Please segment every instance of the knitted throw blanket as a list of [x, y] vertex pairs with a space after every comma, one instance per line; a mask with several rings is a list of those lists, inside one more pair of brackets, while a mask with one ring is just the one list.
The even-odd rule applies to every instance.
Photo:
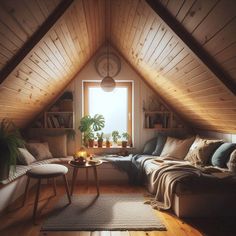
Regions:
[[163, 210], [167, 210], [171, 208], [172, 200], [174, 195], [177, 182], [178, 182], [187, 177], [195, 175], [199, 176], [201, 175], [201, 171], [197, 168], [191, 165], [185, 164], [173, 164], [167, 163], [169, 164], [163, 164], [155, 171], [153, 180], [153, 184], [157, 186], [157, 190], [156, 194], [154, 198], [145, 202], [146, 204], [150, 204], [154, 209]]

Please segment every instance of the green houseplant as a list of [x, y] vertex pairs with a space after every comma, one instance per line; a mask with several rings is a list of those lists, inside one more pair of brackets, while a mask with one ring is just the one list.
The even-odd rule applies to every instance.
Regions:
[[120, 136], [118, 131], [113, 131], [111, 135], [112, 135], [113, 143], [117, 144], [118, 143], [118, 139], [122, 137]]
[[8, 178], [9, 174], [10, 166], [13, 165], [15, 169], [17, 157], [19, 152], [17, 147], [22, 147], [24, 144], [24, 142], [19, 132], [19, 131], [11, 120], [7, 119], [3, 119], [0, 124], [0, 176], [0, 180], [4, 180], [4, 179]]
[[123, 132], [125, 133], [122, 133], [122, 139], [123, 137], [122, 143], [122, 147], [126, 148], [127, 146], [128, 141], [129, 141], [130, 136], [127, 132]]
[[92, 140], [94, 140], [94, 132], [101, 130], [105, 125], [105, 121], [103, 116], [98, 114], [95, 114], [94, 117], [87, 115], [81, 118], [80, 123], [79, 130], [82, 132], [83, 136], [83, 144], [88, 147], [89, 141], [92, 146]]
[[100, 133], [96, 133], [98, 145], [98, 147], [102, 147], [103, 145], [103, 139], [104, 133], [102, 132]]

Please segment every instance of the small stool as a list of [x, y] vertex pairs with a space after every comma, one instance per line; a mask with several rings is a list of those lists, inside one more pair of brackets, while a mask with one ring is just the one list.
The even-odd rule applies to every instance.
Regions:
[[41, 182], [41, 180], [47, 178], [47, 179], [52, 178], [53, 178], [54, 193], [56, 196], [56, 189], [54, 177], [63, 176], [65, 186], [69, 203], [70, 205], [71, 201], [71, 200], [69, 192], [68, 183], [66, 177], [66, 173], [68, 172], [68, 168], [62, 165], [56, 164], [43, 164], [45, 165], [38, 166], [31, 169], [26, 172], [27, 178], [28, 176], [27, 181], [24, 195], [23, 206], [24, 206], [26, 201], [30, 179], [31, 178], [38, 179], [37, 189], [34, 206], [33, 212], [33, 216], [34, 224], [36, 221], [36, 215], [39, 197]]

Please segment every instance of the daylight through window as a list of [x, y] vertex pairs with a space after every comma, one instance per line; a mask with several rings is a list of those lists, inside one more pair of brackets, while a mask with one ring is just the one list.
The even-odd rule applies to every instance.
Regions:
[[115, 89], [111, 92], [105, 92], [100, 88], [100, 83], [96, 82], [84, 82], [84, 112], [86, 116], [88, 114], [93, 116], [96, 114], [102, 114], [105, 119], [105, 126], [103, 130], [100, 130], [106, 134], [111, 134], [115, 130], [119, 131], [120, 134], [127, 132], [132, 136], [132, 82], [127, 82], [117, 83]]

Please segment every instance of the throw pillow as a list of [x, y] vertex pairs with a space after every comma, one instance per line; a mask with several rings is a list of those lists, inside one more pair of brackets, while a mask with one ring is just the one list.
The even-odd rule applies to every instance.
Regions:
[[26, 149], [24, 148], [18, 148], [19, 153], [18, 158], [19, 163], [23, 165], [28, 165], [36, 161], [35, 157]]
[[231, 152], [235, 149], [236, 145], [235, 143], [224, 143], [218, 148], [217, 148], [213, 155], [211, 159], [211, 163], [213, 166], [217, 166], [222, 168], [226, 167], [226, 163], [227, 163], [230, 157]]
[[64, 133], [63, 135], [53, 136], [48, 136], [44, 137], [44, 141], [48, 142], [49, 147], [51, 154], [52, 152], [53, 157], [66, 157], [67, 155], [67, 137]]
[[227, 164], [228, 167], [231, 172], [235, 172], [236, 174], [236, 149], [231, 153], [229, 161]]
[[36, 159], [37, 160], [42, 160], [50, 158], [52, 158], [52, 155], [50, 151], [49, 152], [49, 148], [48, 143], [27, 143], [26, 146], [29, 151]]
[[201, 165], [206, 165], [211, 157], [214, 151], [222, 144], [222, 140], [213, 140], [203, 139], [199, 137], [196, 137], [195, 141], [194, 141], [189, 150], [188, 154], [186, 155], [185, 160], [189, 161], [194, 164]]
[[156, 147], [157, 143], [157, 138], [154, 138], [150, 140], [146, 142], [146, 143], [143, 150], [143, 154], [149, 155], [153, 155], [152, 154], [154, 151]]
[[156, 148], [155, 149], [153, 153], [151, 154], [153, 155], [160, 156], [161, 153], [165, 144], [167, 137], [167, 136], [160, 134], [159, 134], [157, 138]]
[[185, 139], [180, 139], [169, 137], [168, 137], [165, 144], [160, 156], [165, 156], [172, 157], [178, 159], [184, 159], [188, 152], [190, 147], [194, 141], [195, 137], [193, 137]]

